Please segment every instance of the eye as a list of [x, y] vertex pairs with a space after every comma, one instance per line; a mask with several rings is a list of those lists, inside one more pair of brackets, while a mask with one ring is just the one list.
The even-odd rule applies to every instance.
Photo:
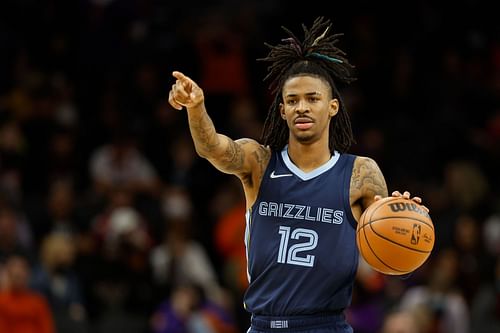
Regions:
[[312, 96], [308, 98], [309, 102], [314, 103], [318, 101], [320, 99], [317, 97]]
[[286, 102], [287, 105], [294, 105], [296, 104], [296, 100], [294, 99], [288, 99]]

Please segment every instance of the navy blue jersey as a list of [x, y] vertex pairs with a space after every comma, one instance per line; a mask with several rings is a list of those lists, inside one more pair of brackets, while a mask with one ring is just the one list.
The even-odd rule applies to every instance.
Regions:
[[349, 199], [350, 180], [355, 156], [336, 152], [328, 162], [307, 174], [300, 169], [289, 159], [286, 146], [282, 152], [273, 152], [262, 180], [256, 202], [247, 213], [246, 241], [249, 279], [250, 283], [244, 298], [245, 307], [250, 313], [275, 316], [305, 315], [339, 310], [348, 306], [351, 300], [352, 288], [358, 262], [358, 252], [355, 240], [356, 222], [352, 214]]

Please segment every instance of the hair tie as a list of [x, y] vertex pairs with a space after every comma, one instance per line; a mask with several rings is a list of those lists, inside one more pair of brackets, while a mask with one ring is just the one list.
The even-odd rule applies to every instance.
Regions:
[[315, 52], [313, 52], [309, 54], [311, 55], [318, 58], [326, 60], [332, 62], [339, 63], [343, 63], [343, 61], [337, 58], [332, 57]]

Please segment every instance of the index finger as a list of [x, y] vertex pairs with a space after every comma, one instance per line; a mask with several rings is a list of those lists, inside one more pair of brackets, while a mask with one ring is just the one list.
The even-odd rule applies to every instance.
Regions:
[[175, 70], [172, 74], [182, 85], [184, 88], [190, 90], [193, 84], [191, 79], [183, 74], [183, 73], [176, 71]]
[[182, 73], [178, 71], [173, 71], [172, 74], [175, 78], [183, 82], [189, 80], [189, 78]]

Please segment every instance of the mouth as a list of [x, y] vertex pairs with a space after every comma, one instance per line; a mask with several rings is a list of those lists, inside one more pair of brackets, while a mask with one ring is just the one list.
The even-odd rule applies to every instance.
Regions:
[[295, 119], [294, 124], [295, 127], [301, 130], [306, 130], [310, 128], [311, 128], [314, 122], [311, 118], [307, 117], [299, 117]]

